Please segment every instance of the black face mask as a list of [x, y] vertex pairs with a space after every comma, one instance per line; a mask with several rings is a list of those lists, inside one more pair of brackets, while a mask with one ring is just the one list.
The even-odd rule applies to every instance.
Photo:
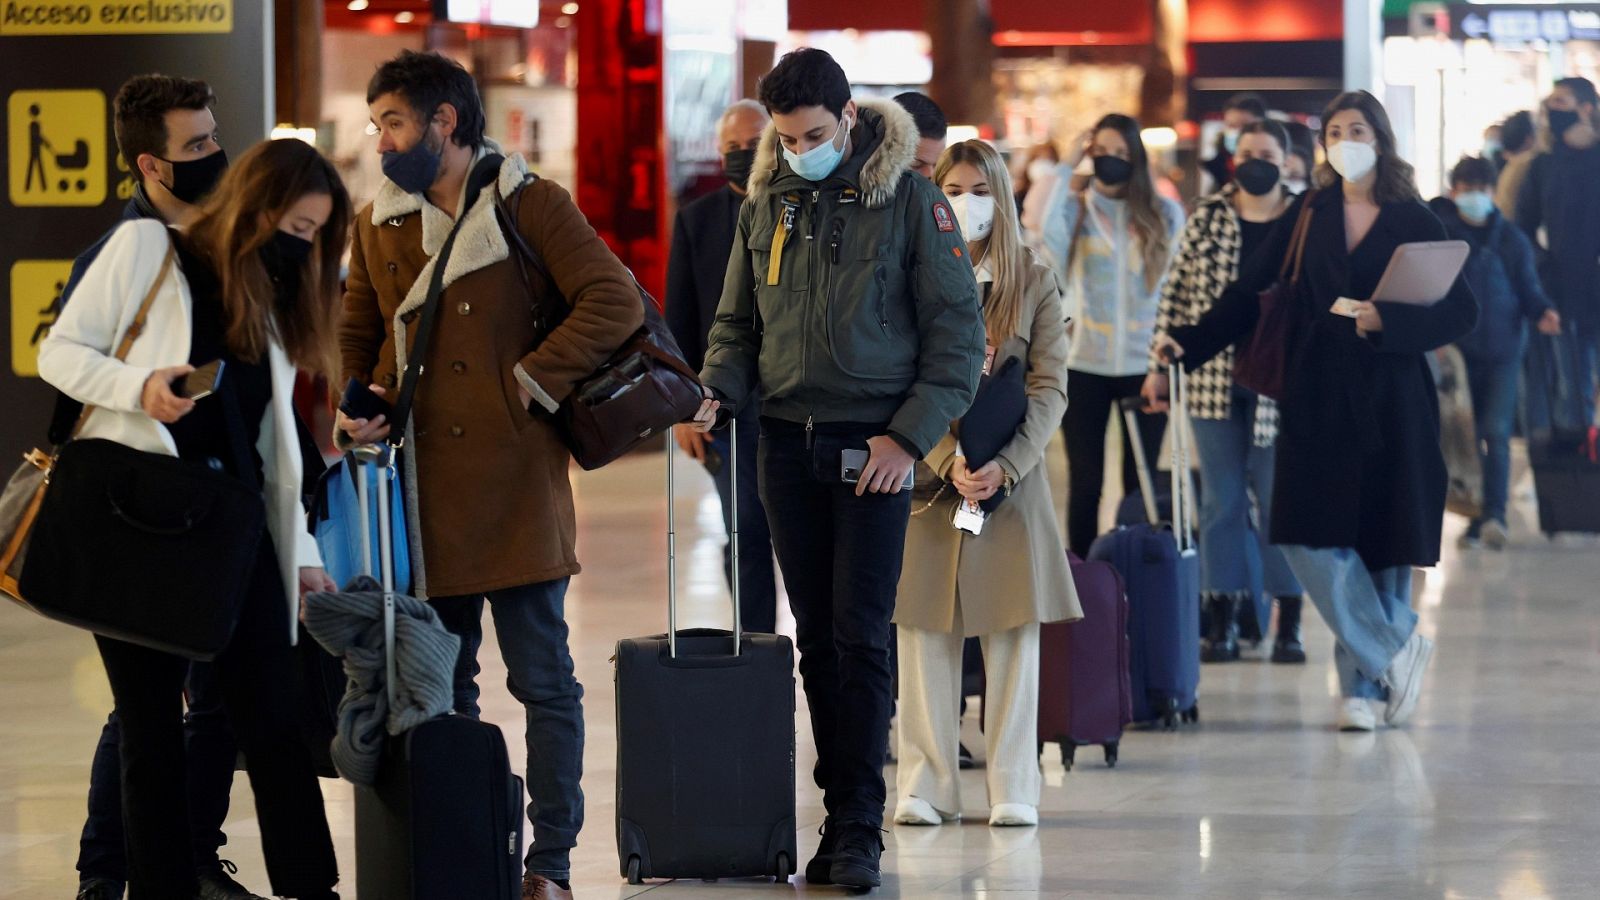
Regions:
[[728, 152], [724, 156], [724, 173], [728, 182], [741, 190], [747, 190], [754, 163], [756, 152], [750, 149], [740, 149]]
[[1280, 177], [1280, 169], [1278, 165], [1261, 159], [1252, 159], [1240, 164], [1235, 171], [1235, 180], [1242, 189], [1255, 196], [1263, 196], [1269, 193], [1278, 185]]
[[169, 163], [173, 170], [172, 183], [161, 183], [175, 198], [189, 205], [194, 205], [210, 193], [228, 167], [228, 161], [225, 151], [219, 149], [216, 153], [197, 160], [173, 161], [155, 157]]
[[1095, 178], [1105, 185], [1110, 186], [1119, 186], [1129, 181], [1133, 174], [1134, 168], [1132, 162], [1113, 156], [1105, 155], [1094, 158], [1093, 165]]
[[1577, 124], [1579, 120], [1579, 115], [1576, 111], [1550, 109], [1548, 113], [1548, 120], [1553, 135], [1559, 140], [1572, 126]]
[[277, 298], [280, 303], [292, 302], [299, 291], [303, 265], [309, 258], [314, 246], [312, 242], [278, 229], [268, 242], [260, 248], [259, 254], [268, 275], [273, 282]]

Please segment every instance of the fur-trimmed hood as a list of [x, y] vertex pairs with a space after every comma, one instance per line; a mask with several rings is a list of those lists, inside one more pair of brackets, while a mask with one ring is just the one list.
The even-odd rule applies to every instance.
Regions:
[[[857, 152], [833, 175], [856, 183], [862, 193], [865, 205], [870, 208], [885, 208], [893, 202], [899, 182], [915, 160], [916, 149], [920, 137], [911, 114], [891, 99], [856, 99], [860, 120], [850, 133]], [[775, 127], [769, 124], [762, 136], [750, 180], [748, 197], [756, 202], [763, 201], [775, 190], [789, 182], [809, 184], [791, 171], [783, 159]]]

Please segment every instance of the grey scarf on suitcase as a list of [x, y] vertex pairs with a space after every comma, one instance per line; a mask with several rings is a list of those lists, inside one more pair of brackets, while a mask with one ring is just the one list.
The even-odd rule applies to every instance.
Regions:
[[333, 762], [341, 775], [355, 784], [372, 785], [376, 779], [381, 749], [386, 737], [399, 734], [453, 709], [453, 677], [461, 639], [446, 630], [429, 604], [403, 594], [395, 595], [396, 708], [390, 710], [385, 688], [383, 593], [378, 583], [364, 576], [356, 579], [346, 591], [307, 594], [306, 629], [330, 654], [342, 658], [349, 685], [338, 709], [337, 733], [331, 748]]

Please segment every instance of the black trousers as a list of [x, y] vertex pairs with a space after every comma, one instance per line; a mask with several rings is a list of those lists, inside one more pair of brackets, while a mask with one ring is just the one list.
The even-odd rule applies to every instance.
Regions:
[[[227, 815], [238, 750], [230, 727], [214, 668], [210, 663], [191, 663], [184, 691], [186, 710], [184, 732], [187, 761], [187, 786], [195, 870], [200, 872], [220, 870], [219, 849], [228, 841], [221, 829]], [[121, 722], [114, 709], [102, 730], [91, 768], [87, 818], [82, 832], [77, 868], [82, 879], [99, 878], [120, 882], [128, 881], [123, 822], [120, 756]]]
[[[1145, 376], [1107, 377], [1079, 371], [1070, 371], [1067, 384], [1068, 405], [1063, 424], [1069, 472], [1068, 487], [1068, 547], [1078, 556], [1085, 557], [1099, 532], [1099, 513], [1104, 478], [1106, 433], [1111, 416], [1122, 416], [1116, 402], [1122, 398], [1139, 396]], [[1139, 412], [1138, 429], [1146, 459], [1155, 467], [1166, 420], [1166, 415]], [[1123, 442], [1122, 480], [1125, 495], [1140, 490], [1131, 445], [1125, 436]]]
[[855, 486], [840, 482], [841, 450], [866, 448], [868, 438], [885, 433], [880, 426], [822, 427], [809, 438], [799, 426], [763, 418], [759, 458], [760, 491], [797, 627], [799, 669], [808, 701], [818, 758], [813, 777], [823, 791], [825, 808], [836, 824], [882, 825], [886, 794], [883, 771], [892, 701], [889, 652], [890, 631], [910, 510], [910, 493], [855, 495]]
[[[324, 897], [338, 881], [337, 865], [313, 761], [300, 737], [282, 583], [271, 541], [264, 537], [233, 639], [213, 665], [232, 731], [245, 755], [273, 894], [291, 897]], [[121, 721], [121, 776], [129, 900], [181, 900], [197, 893], [184, 741], [182, 692], [190, 662], [180, 657], [113, 639], [96, 636]]]

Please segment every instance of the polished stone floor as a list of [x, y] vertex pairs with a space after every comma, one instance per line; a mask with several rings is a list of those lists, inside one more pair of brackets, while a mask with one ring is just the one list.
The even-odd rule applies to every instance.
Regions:
[[[981, 771], [965, 773], [968, 824], [890, 829], [883, 897], [1226, 897], [1523, 898], [1600, 896], [1600, 543], [1575, 537], [1551, 543], [1531, 533], [1525, 496], [1505, 553], [1447, 551], [1443, 565], [1420, 581], [1416, 603], [1440, 650], [1415, 722], [1405, 730], [1345, 736], [1332, 731], [1334, 686], [1328, 633], [1313, 616], [1307, 630], [1311, 665], [1281, 668], [1256, 659], [1203, 670], [1203, 723], [1179, 734], [1135, 732], [1124, 740], [1119, 767], [1107, 770], [1088, 750], [1069, 774], [1049, 749], [1040, 826], [996, 830], [985, 826]], [[580, 898], [651, 896], [738, 898], [839, 892], [757, 882], [669, 883], [630, 887], [618, 877], [613, 834], [614, 739], [611, 649], [616, 639], [665, 627], [665, 547], [660, 456], [646, 456], [579, 478], [580, 550], [588, 571], [575, 581], [568, 611], [581, 678], [588, 685], [588, 825], [574, 860]], [[89, 637], [3, 605], [0, 625], [0, 900], [71, 898], [89, 760], [110, 696]], [[685, 624], [721, 624], [726, 609], [720, 574], [720, 522], [708, 479], [680, 463], [680, 546]], [[242, 881], [262, 891], [266, 883], [247, 783], [239, 778], [227, 830]], [[519, 709], [505, 692], [498, 656], [485, 652], [485, 713], [513, 736], [521, 732]], [[344, 873], [354, 872], [351, 793], [342, 783], [323, 782]], [[817, 790], [801, 785], [801, 857], [809, 855], [822, 814]], [[810, 771], [809, 728], [801, 715], [798, 769]], [[978, 747], [976, 721], [968, 720], [969, 745]], [[1059, 441], [1051, 468], [1061, 473]], [[1463, 523], [1446, 523], [1451, 541]]]

